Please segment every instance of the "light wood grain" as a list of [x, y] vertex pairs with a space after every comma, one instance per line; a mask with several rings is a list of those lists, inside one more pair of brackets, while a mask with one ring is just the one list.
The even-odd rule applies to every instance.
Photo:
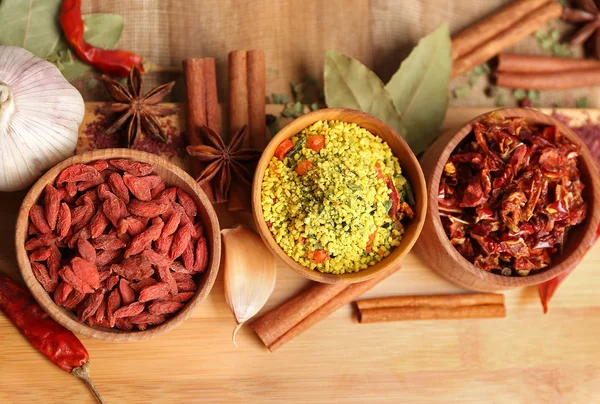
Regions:
[[[330, 108], [311, 112], [294, 120], [283, 128], [271, 141], [265, 149], [257, 165], [252, 188], [252, 207], [255, 224], [260, 235], [271, 251], [292, 269], [309, 279], [324, 283], [354, 283], [373, 278], [396, 267], [398, 263], [410, 250], [416, 242], [425, 221], [427, 205], [427, 196], [425, 190], [425, 180], [420, 166], [414, 154], [406, 142], [390, 127], [378, 119], [359, 111], [339, 108]], [[412, 187], [415, 197], [414, 218], [406, 223], [401, 244], [392, 251], [386, 258], [364, 270], [356, 272], [340, 274], [332, 274], [324, 273], [304, 267], [287, 255], [275, 240], [264, 219], [261, 201], [261, 189], [264, 173], [278, 146], [284, 140], [293, 137], [307, 127], [320, 120], [322, 121], [335, 120], [354, 123], [385, 140], [399, 161], [403, 173], [407, 178]]]
[[[195, 181], [184, 171], [160, 157], [151, 154], [129, 149], [105, 149], [84, 153], [65, 160], [51, 169], [34, 184], [26, 196], [19, 210], [16, 225], [15, 245], [18, 265], [24, 280], [34, 297], [47, 313], [63, 326], [79, 334], [102, 340], [116, 342], [129, 342], [152, 338], [168, 331], [181, 324], [198, 307], [211, 291], [219, 270], [221, 251], [221, 241], [219, 223], [215, 212], [206, 195]], [[78, 321], [74, 313], [56, 305], [51, 297], [37, 280], [34, 275], [24, 246], [29, 224], [29, 212], [32, 206], [39, 203], [46, 185], [54, 183], [58, 175], [66, 168], [76, 164], [83, 164], [98, 160], [109, 160], [111, 159], [123, 159], [152, 164], [154, 173], [160, 176], [168, 186], [176, 186], [184, 190], [191, 196], [198, 207], [198, 214], [204, 227], [209, 249], [209, 263], [205, 273], [199, 277], [198, 286], [195, 296], [186, 304], [184, 308], [163, 324], [143, 331], [126, 332], [116, 329], [89, 326]]]
[[[130, 344], [112, 344], [82, 336], [92, 358], [92, 377], [108, 403], [251, 403], [300, 402], [375, 403], [552, 403], [587, 404], [595, 402], [600, 395], [600, 356], [597, 336], [600, 331], [598, 290], [600, 286], [600, 244], [597, 244], [560, 288], [551, 303], [549, 314], [543, 315], [535, 287], [506, 291], [507, 319], [429, 321], [359, 325], [353, 322], [354, 309], [347, 305], [271, 355], [249, 328], [242, 328], [238, 334], [238, 350], [231, 344], [231, 334], [235, 323], [224, 300], [222, 275], [218, 277], [211, 293], [199, 308], [179, 327], [154, 339]], [[5, 403], [93, 403], [93, 398], [82, 383], [54, 366], [32, 348], [5, 317], [0, 315], [0, 402]], [[460, 293], [466, 291], [441, 278], [412, 252], [403, 259], [401, 270], [365, 294], [364, 298], [402, 295]], [[20, 281], [12, 239], [17, 212], [25, 193], [0, 194], [0, 270]], [[276, 289], [263, 311], [271, 309], [306, 287], [310, 282], [279, 262]], [[485, 111], [481, 109], [451, 109], [442, 129], [455, 129]], [[600, 119], [600, 111], [559, 111], [581, 121]], [[232, 220], [217, 206], [221, 227], [231, 226]]]
[[421, 160], [428, 187], [428, 219], [425, 224], [421, 236], [415, 246], [415, 251], [420, 257], [428, 262], [429, 267], [445, 278], [465, 288], [480, 291], [494, 291], [512, 288], [536, 285], [557, 276], [577, 263], [586, 252], [593, 241], [600, 222], [600, 179], [593, 157], [577, 136], [566, 126], [548, 115], [532, 109], [504, 109], [499, 111], [507, 118], [521, 117], [534, 124], [557, 125], [561, 133], [572, 142], [581, 146], [581, 154], [579, 161], [582, 181], [585, 185], [583, 196], [588, 205], [586, 220], [580, 225], [573, 228], [569, 233], [569, 237], [563, 251], [556, 257], [548, 268], [525, 277], [507, 277], [484, 271], [468, 262], [449, 242], [440, 219], [437, 200], [440, 179], [447, 161], [453, 151], [462, 140], [471, 133], [474, 123], [487, 119], [487, 112], [472, 120], [455, 132], [449, 131], [443, 135], [426, 151]]

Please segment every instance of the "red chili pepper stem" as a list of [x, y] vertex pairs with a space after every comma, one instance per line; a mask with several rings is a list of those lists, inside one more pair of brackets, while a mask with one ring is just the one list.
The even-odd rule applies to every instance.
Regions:
[[90, 376], [89, 370], [90, 364], [89, 359], [88, 362], [82, 366], [73, 369], [71, 374], [79, 378], [85, 382], [88, 387], [93, 393], [99, 404], [104, 404], [104, 401], [98, 390], [96, 388]]

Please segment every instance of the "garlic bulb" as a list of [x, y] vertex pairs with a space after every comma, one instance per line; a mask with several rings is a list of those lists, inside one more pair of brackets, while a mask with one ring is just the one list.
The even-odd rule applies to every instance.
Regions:
[[27, 187], [46, 170], [71, 155], [75, 149], [78, 137], [78, 129], [84, 117], [85, 107], [81, 94], [66, 80], [56, 66], [35, 56], [25, 49], [11, 46], [0, 46], [0, 191], [14, 191]]
[[236, 346], [235, 337], [237, 332], [245, 322], [256, 314], [264, 306], [275, 287], [276, 276], [275, 259], [261, 239], [256, 233], [242, 226], [231, 229], [226, 229], [221, 232], [223, 245], [224, 291], [227, 303], [232, 311], [238, 325], [234, 330], [232, 338]]

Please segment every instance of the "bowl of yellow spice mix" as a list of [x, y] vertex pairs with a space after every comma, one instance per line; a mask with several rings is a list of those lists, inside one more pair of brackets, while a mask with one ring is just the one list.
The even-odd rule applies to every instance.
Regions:
[[369, 279], [395, 267], [415, 243], [425, 219], [426, 198], [424, 177], [417, 160], [405, 141], [386, 124], [367, 114], [358, 111], [345, 109], [323, 109], [300, 117], [282, 129], [267, 146], [258, 164], [253, 184], [253, 211], [258, 230], [266, 244], [290, 267], [309, 279], [327, 283], [352, 283]]

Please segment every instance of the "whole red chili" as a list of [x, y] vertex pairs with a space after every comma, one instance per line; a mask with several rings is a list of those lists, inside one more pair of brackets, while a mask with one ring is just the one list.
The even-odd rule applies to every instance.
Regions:
[[89, 375], [89, 355], [86, 349], [79, 339], [71, 332], [53, 320], [33, 298], [30, 293], [12, 281], [9, 277], [0, 273], [0, 309], [15, 325], [30, 342], [36, 348], [61, 369], [82, 379], [90, 388], [100, 403], [104, 402], [93, 384]]
[[109, 74], [119, 77], [127, 77], [132, 67], [136, 65], [143, 74], [142, 56], [130, 52], [118, 50], [108, 50], [95, 47], [87, 43], [83, 37], [84, 29], [84, 25], [81, 14], [81, 0], [63, 0], [59, 18], [62, 29], [68, 42], [75, 52], [78, 57], [88, 64], [94, 66], [103, 72]]

